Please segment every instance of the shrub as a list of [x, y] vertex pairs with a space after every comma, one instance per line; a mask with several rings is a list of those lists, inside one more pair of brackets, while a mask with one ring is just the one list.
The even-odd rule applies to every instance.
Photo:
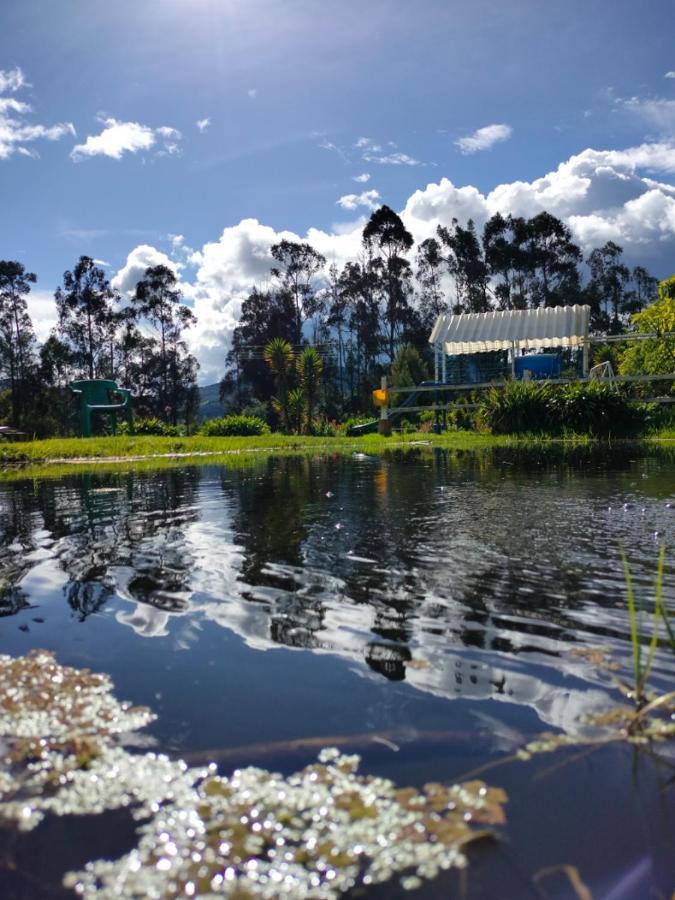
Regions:
[[549, 401], [551, 390], [550, 385], [519, 381], [511, 381], [503, 389], [491, 388], [487, 393], [479, 410], [479, 419], [481, 426], [496, 434], [516, 434], [520, 433], [550, 431], [553, 425]]
[[201, 433], [206, 436], [257, 436], [271, 433], [269, 427], [262, 419], [253, 416], [237, 415], [231, 415], [223, 418], [206, 420], [201, 427]]
[[[264, 422], [268, 422], [269, 412], [267, 403], [256, 398], [251, 398], [244, 407], [239, 410], [239, 414], [245, 416], [258, 418]], [[228, 411], [228, 414], [235, 414], [235, 411]]]
[[646, 407], [630, 400], [609, 385], [591, 382], [587, 384], [580, 383], [561, 386], [513, 381], [503, 389], [492, 388], [488, 393], [479, 411], [481, 425], [496, 434], [549, 433], [571, 432], [599, 437], [632, 437], [644, 430], [648, 420]]
[[417, 425], [408, 419], [403, 417], [398, 423], [398, 430], [403, 434], [410, 434], [415, 433], [419, 430]]
[[314, 419], [310, 427], [309, 433], [314, 436], [325, 437], [334, 437], [343, 433], [344, 429], [340, 424], [333, 420], [329, 420], [323, 417]]
[[350, 435], [350, 429], [357, 426], [368, 424], [374, 421], [375, 417], [373, 416], [365, 417], [353, 416], [347, 419], [346, 419], [342, 426], [345, 434]]
[[[155, 417], [149, 418], [134, 419], [134, 430], [136, 435], [148, 435], [170, 437], [178, 437], [183, 436], [185, 430], [183, 426], [174, 425], [166, 423]], [[126, 421], [118, 424], [118, 433], [123, 434], [129, 434], [128, 427]]]
[[644, 405], [632, 402], [609, 385], [591, 382], [587, 384], [569, 384], [551, 393], [549, 400], [553, 422], [557, 425], [557, 430], [566, 430], [580, 434], [587, 434], [597, 437], [630, 437], [638, 434], [646, 427], [647, 415]]

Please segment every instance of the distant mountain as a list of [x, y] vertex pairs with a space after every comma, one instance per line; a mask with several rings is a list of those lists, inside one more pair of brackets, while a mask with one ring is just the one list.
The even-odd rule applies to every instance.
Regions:
[[199, 387], [200, 399], [200, 404], [197, 414], [197, 418], [199, 422], [212, 418], [218, 418], [223, 416], [223, 408], [219, 398], [219, 391], [220, 387], [219, 383]]

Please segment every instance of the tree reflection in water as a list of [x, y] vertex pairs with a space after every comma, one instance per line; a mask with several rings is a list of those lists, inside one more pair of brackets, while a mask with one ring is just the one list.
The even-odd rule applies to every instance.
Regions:
[[378, 458], [270, 458], [243, 470], [215, 466], [166, 469], [160, 471], [73, 475], [62, 480], [6, 483], [0, 490], [2, 507], [0, 613], [12, 616], [41, 601], [40, 590], [27, 585], [27, 577], [40, 570], [65, 573], [64, 596], [79, 622], [113, 604], [116, 620], [145, 637], [170, 636], [174, 619], [212, 622], [238, 633], [249, 645], [263, 650], [276, 645], [337, 653], [365, 662], [372, 673], [444, 696], [488, 697], [531, 703], [547, 721], [566, 722], [578, 711], [559, 686], [564, 672], [592, 680], [598, 689], [583, 701], [593, 706], [603, 701], [604, 689], [581, 660], [569, 661], [569, 645], [612, 642], [626, 649], [627, 626], [616, 547], [623, 542], [638, 560], [635, 576], [639, 590], [650, 587], [656, 555], [655, 530], [672, 536], [673, 514], [667, 509], [669, 460], [629, 451], [597, 454], [585, 448], [572, 452], [394, 452]]

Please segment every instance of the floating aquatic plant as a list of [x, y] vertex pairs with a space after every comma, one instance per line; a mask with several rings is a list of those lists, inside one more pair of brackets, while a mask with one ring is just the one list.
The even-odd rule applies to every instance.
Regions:
[[0, 656], [0, 748], [7, 771], [0, 775], [0, 820], [28, 831], [46, 814], [90, 814], [127, 806], [140, 821], [138, 846], [118, 860], [90, 862], [83, 871], [66, 875], [65, 883], [85, 898], [204, 896], [334, 898], [358, 884], [377, 884], [400, 875], [403, 886], [412, 889], [446, 869], [466, 866], [465, 845], [504, 820], [505, 793], [477, 781], [460, 785], [428, 784], [423, 789], [399, 788], [388, 779], [357, 774], [359, 759], [330, 748], [321, 751], [317, 762], [288, 777], [257, 768], [238, 769], [229, 777], [219, 776], [215, 765], [191, 769], [184, 763], [153, 753], [131, 753], [120, 744], [125, 733], [147, 724], [153, 717], [149, 710], [116, 701], [108, 677], [59, 665], [50, 653], [35, 652], [19, 659]]
[[620, 741], [640, 745], [663, 742], [675, 738], [675, 692], [659, 694], [645, 690], [644, 679], [651, 669], [651, 657], [645, 668], [639, 660], [636, 671], [640, 672], [639, 690], [625, 683], [616, 674], [619, 668], [603, 647], [578, 648], [573, 651], [574, 655], [587, 659], [598, 669], [607, 672], [624, 696], [631, 701], [631, 705], [616, 705], [607, 710], [585, 716], [583, 721], [597, 730], [594, 735], [583, 737], [558, 733], [543, 733], [515, 753], [517, 759], [526, 760], [539, 753], [554, 751], [564, 746], [601, 745]]

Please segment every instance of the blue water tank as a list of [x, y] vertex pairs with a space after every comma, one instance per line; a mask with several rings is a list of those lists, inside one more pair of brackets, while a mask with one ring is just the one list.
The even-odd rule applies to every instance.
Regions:
[[531, 372], [530, 378], [534, 379], [559, 378], [561, 373], [561, 358], [559, 354], [531, 354], [515, 358], [515, 373], [517, 379], [523, 380], [525, 371]]

